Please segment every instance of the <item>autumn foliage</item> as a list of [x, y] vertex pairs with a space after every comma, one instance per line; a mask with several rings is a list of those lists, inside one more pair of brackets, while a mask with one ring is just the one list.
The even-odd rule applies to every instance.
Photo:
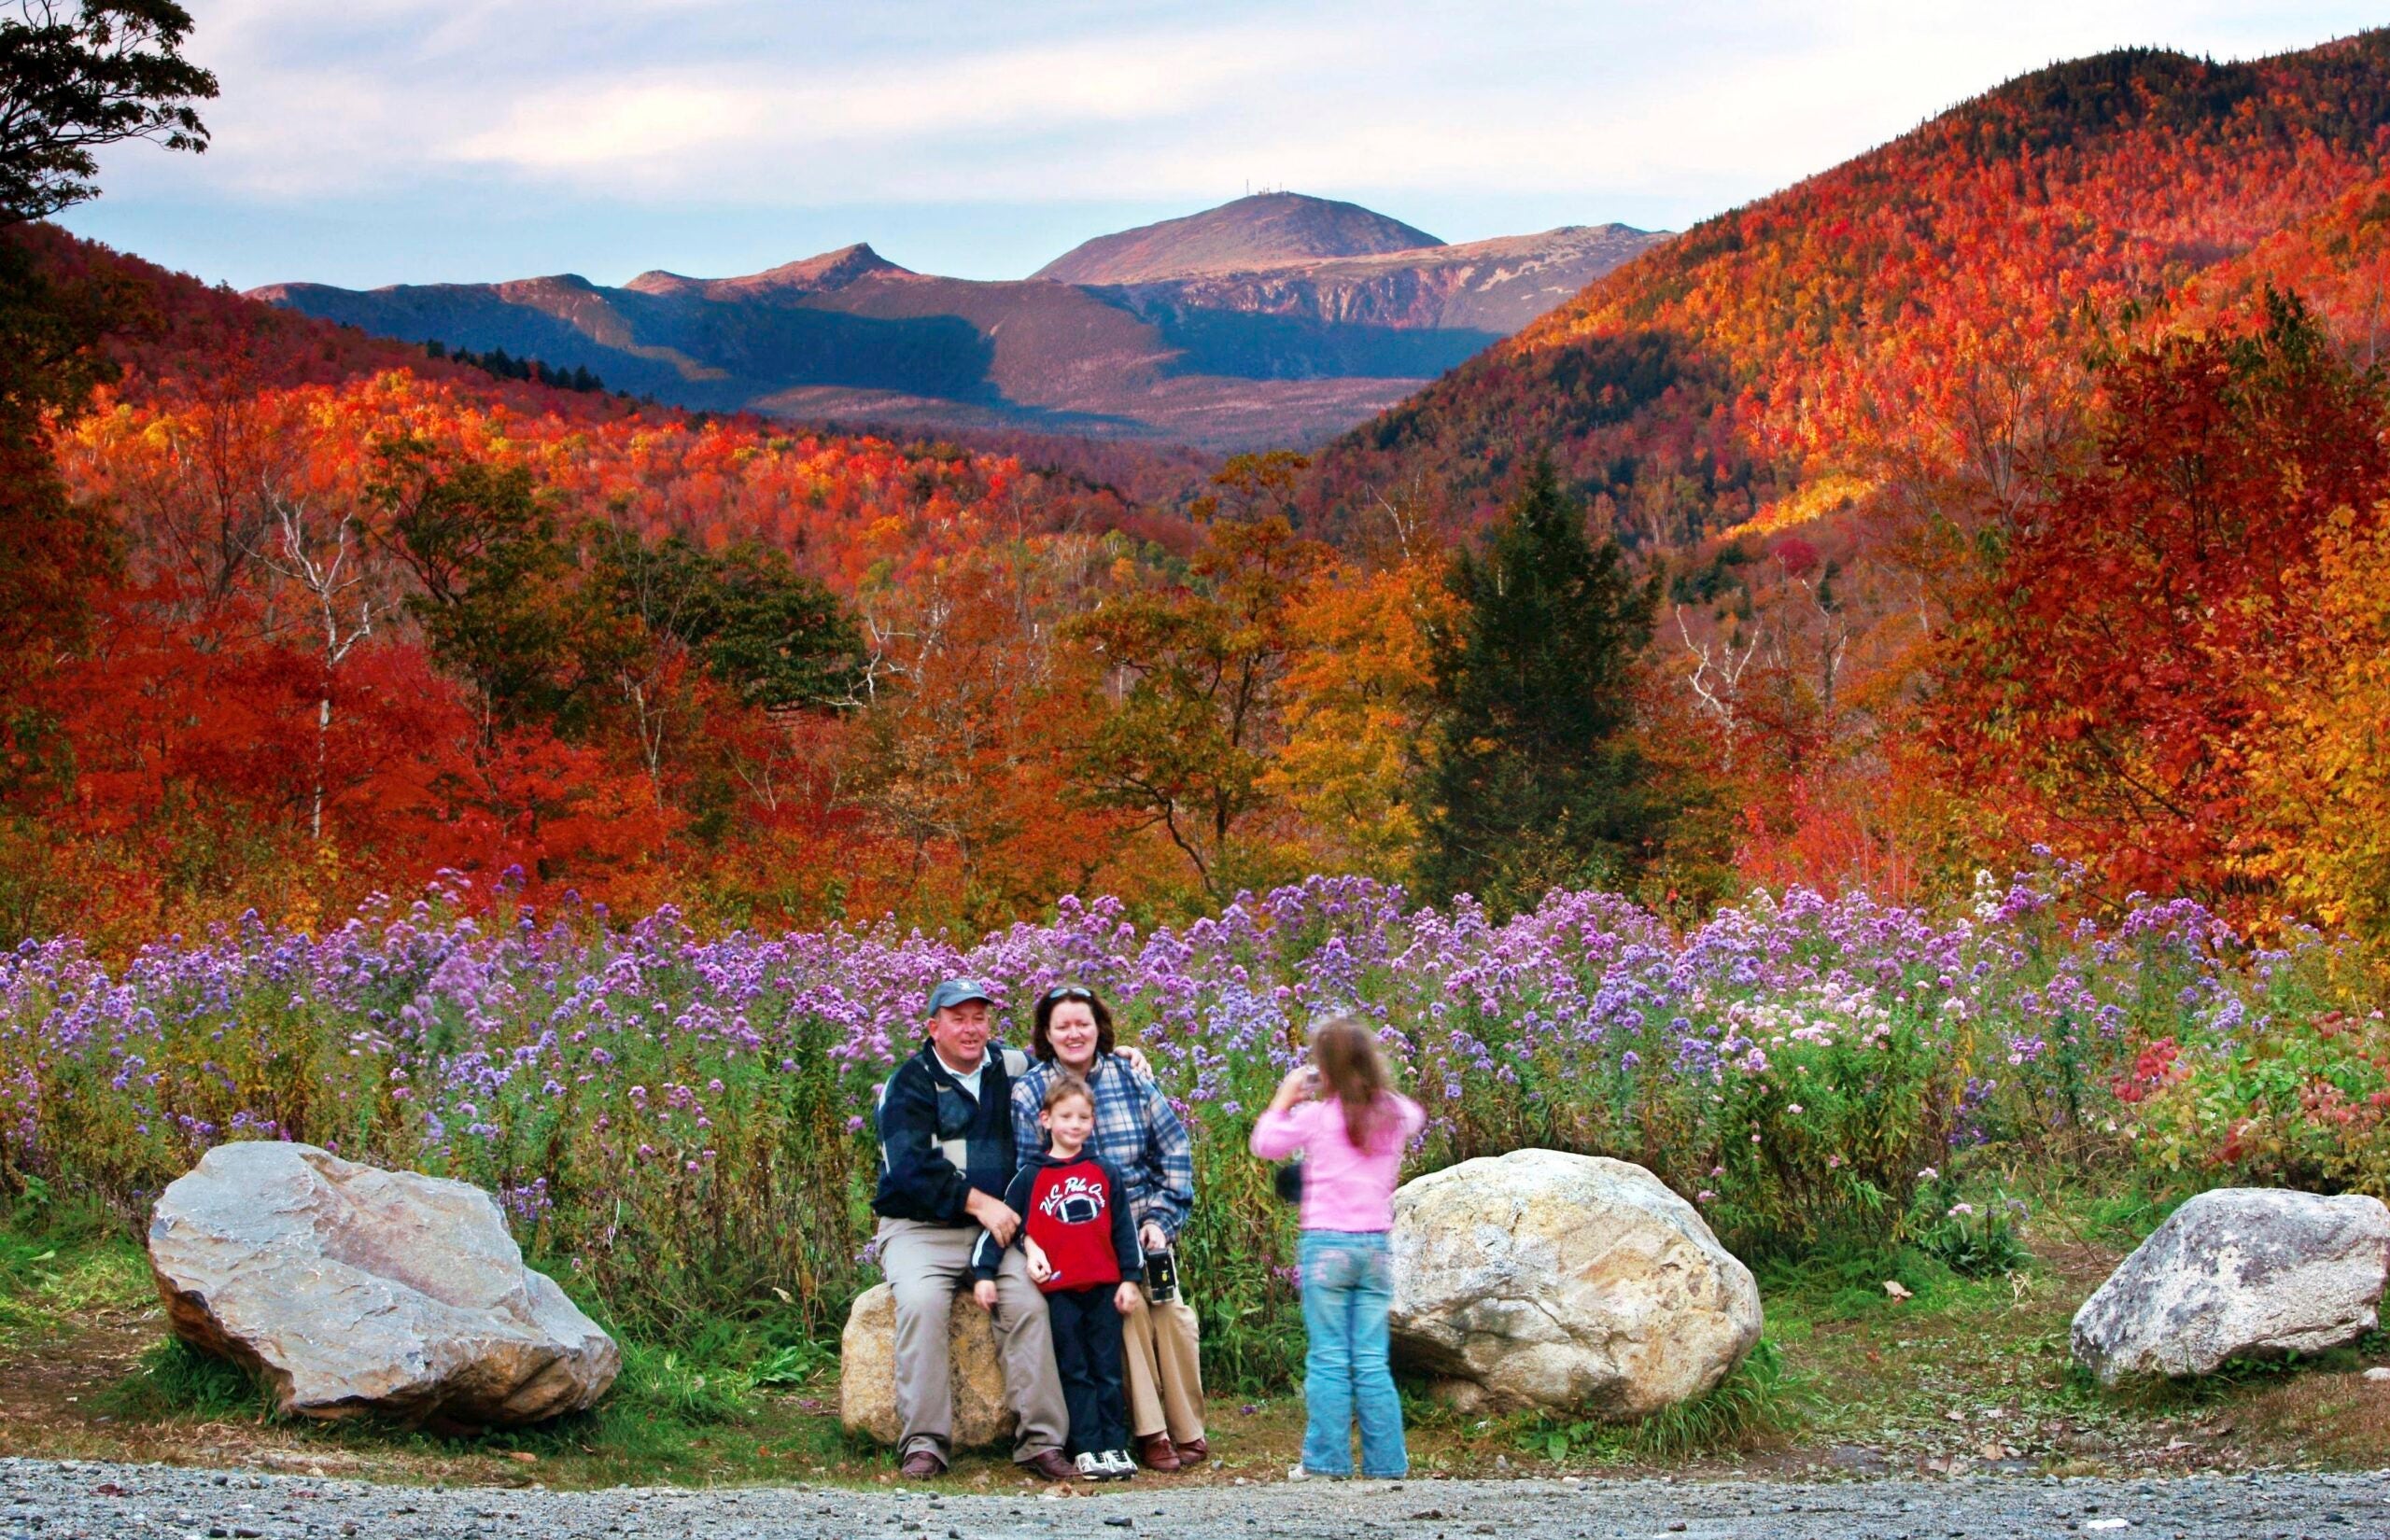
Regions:
[[[2127, 51], [2024, 77], [1857, 161], [1691, 231], [1311, 461], [1286, 451], [1198, 467], [1187, 454], [1015, 439], [972, 448], [678, 412], [510, 377], [258, 305], [32, 225], [6, 248], [49, 285], [42, 313], [8, 321], [53, 354], [1, 393], [35, 403], [13, 451], [50, 480], [0, 523], [0, 930], [129, 939], [242, 913], [311, 926], [450, 870], [473, 892], [766, 926], [879, 917], [979, 931], [1046, 912], [1065, 893], [1114, 893], [1135, 920], [1171, 919], [1312, 872], [1356, 873], [1514, 906], [1596, 870], [1683, 919], [1750, 885], [1956, 897], [1977, 870], [2049, 855], [2084, 865], [2082, 894], [2192, 894], [2239, 920], [2390, 928], [2388, 406], [2373, 359], [2390, 260], [2390, 35], [2305, 52], [2236, 66]], [[1594, 664], [1544, 659], [1581, 601], [1539, 617], [1503, 553], [1528, 511], [1631, 605]], [[1590, 685], [1581, 711], [1554, 715], [1557, 678]]]
[[1293, 534], [1279, 505], [1301, 458], [1262, 455], [1228, 469], [1190, 511], [1143, 506], [1081, 472], [1009, 455], [694, 416], [488, 375], [243, 301], [35, 229], [29, 245], [52, 273], [98, 276], [137, 297], [141, 319], [106, 342], [119, 376], [57, 415], [48, 448], [79, 526], [105, 533], [41, 569], [84, 619], [40, 642], [7, 684], [7, 772], [0, 783], [0, 921], [14, 933], [72, 928], [105, 940], [197, 925], [249, 908], [308, 925], [453, 870], [483, 892], [630, 908], [671, 901], [727, 922], [777, 923], [894, 912], [923, 922], [997, 926], [1075, 890], [1115, 890], [1148, 914], [1220, 902], [1239, 886], [1349, 861], [1399, 877], [1416, 831], [1403, 811], [1424, 692], [1424, 633], [1443, 611], [1441, 556], [1360, 561]]
[[2061, 479], [2046, 503], [1998, 534], [2002, 551], [1993, 578], [1956, 619], [1935, 720], [1969, 784], [1993, 793], [2012, 827], [2090, 859], [2123, 888], [2241, 894], [2299, 832], [2255, 805], [2278, 750], [2273, 717], [2285, 680], [2307, 678], [2324, 618], [2322, 599], [2347, 581], [2336, 571], [2319, 591], [2317, 560], [2327, 541], [2370, 540], [2390, 491], [2389, 412], [2379, 378], [2345, 365], [2295, 303], [2277, 298], [2270, 326], [2256, 337], [2181, 337], [2118, 361], [2102, 381], [2106, 403], [2095, 465]]
[[2236, 64], [2133, 49], [2056, 65], [2013, 80], [1863, 156], [1700, 225], [1592, 284], [1578, 298], [1342, 441], [1326, 455], [1311, 501], [1327, 518], [1348, 516], [1386, 488], [1427, 479], [1464, 510], [1489, 510], [1537, 454], [1548, 451], [1631, 540], [1682, 546], [1754, 521], [1782, 526], [1879, 497], [1894, 476], [1959, 469], [1993, 439], [2081, 399], [2081, 355], [2119, 324], [2157, 332], [2285, 282], [2328, 290], [2327, 320], [2378, 326], [2380, 180], [2390, 166], [2390, 33], [2375, 32], [2296, 54]]

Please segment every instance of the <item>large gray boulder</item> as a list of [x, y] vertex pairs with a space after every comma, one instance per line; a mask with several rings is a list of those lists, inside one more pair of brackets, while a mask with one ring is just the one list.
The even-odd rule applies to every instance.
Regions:
[[[842, 1425], [850, 1432], [893, 1447], [902, 1439], [903, 1422], [895, 1400], [894, 1295], [887, 1283], [866, 1289], [852, 1304], [841, 1341], [840, 1409]], [[999, 1351], [990, 1312], [976, 1304], [969, 1293], [958, 1293], [949, 1323], [949, 1367], [952, 1394], [952, 1445], [959, 1449], [1010, 1444], [1018, 1421], [1005, 1396]]]
[[176, 1335], [262, 1374], [282, 1412], [328, 1419], [372, 1413], [490, 1426], [529, 1422], [594, 1405], [619, 1370], [618, 1347], [546, 1277], [527, 1267], [494, 1200], [471, 1184], [351, 1163], [308, 1144], [258, 1141], [216, 1146], [158, 1198], [148, 1239], [151, 1267]]
[[1639, 1166], [1612, 1159], [1533, 1149], [1466, 1162], [1407, 1183], [1396, 1195], [1392, 1342], [1397, 1359], [1442, 1379], [1446, 1393], [1471, 1408], [1538, 1407], [1616, 1420], [1641, 1417], [1714, 1389], [1756, 1344], [1764, 1324], [1759, 1294], [1750, 1270], [1721, 1245], [1694, 1208]]
[[2374, 1328], [2390, 1263], [2390, 1212], [2378, 1198], [2266, 1189], [2218, 1189], [2199, 1195], [2183, 1205], [2121, 1264], [2073, 1318], [2073, 1355], [2107, 1386], [2131, 1377], [2206, 1375], [2229, 1359], [2319, 1351], [2353, 1341]]

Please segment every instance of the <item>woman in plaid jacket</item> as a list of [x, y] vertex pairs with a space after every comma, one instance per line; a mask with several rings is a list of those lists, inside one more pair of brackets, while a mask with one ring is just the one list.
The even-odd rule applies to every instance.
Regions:
[[[1021, 1161], [1040, 1152], [1044, 1141], [1036, 1115], [1048, 1083], [1059, 1073], [1075, 1075], [1091, 1087], [1096, 1127], [1089, 1147], [1122, 1173], [1143, 1249], [1149, 1254], [1170, 1251], [1192, 1209], [1194, 1191], [1191, 1138], [1161, 1088], [1118, 1051], [1111, 1012], [1093, 990], [1062, 985], [1039, 997], [1034, 1011], [1030, 1052], [1033, 1061], [1013, 1087], [1015, 1140]], [[1139, 1458], [1148, 1468], [1164, 1473], [1193, 1466], [1208, 1457], [1199, 1360], [1199, 1323], [1185, 1299], [1142, 1299], [1122, 1323], [1130, 1421]]]

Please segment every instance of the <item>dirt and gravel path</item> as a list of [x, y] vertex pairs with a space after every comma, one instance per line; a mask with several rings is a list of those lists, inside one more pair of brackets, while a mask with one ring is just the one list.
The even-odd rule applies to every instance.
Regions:
[[1143, 1483], [1075, 1496], [1033, 1492], [984, 1495], [799, 1486], [705, 1491], [639, 1489], [574, 1492], [479, 1488], [437, 1490], [167, 1466], [0, 1459], [0, 1538], [47, 1540], [149, 1535], [232, 1540], [430, 1540], [486, 1536], [752, 1540], [872, 1535], [947, 1537], [1154, 1534], [1175, 1540], [1244, 1540], [1260, 1535], [1454, 1540], [1489, 1534], [1544, 1540], [1996, 1540], [2075, 1533], [2192, 1540], [2390, 1536], [2390, 1475], [2267, 1474], [2135, 1480], [1986, 1477], [1931, 1482], [1883, 1480], [1830, 1484], [1724, 1481], [1427, 1481], [1178, 1489]]

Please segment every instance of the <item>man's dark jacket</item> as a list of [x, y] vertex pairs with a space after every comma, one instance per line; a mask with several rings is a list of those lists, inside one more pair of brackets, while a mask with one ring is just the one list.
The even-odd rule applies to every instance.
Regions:
[[1001, 1199], [1015, 1172], [1018, 1156], [1012, 1130], [1010, 1063], [1019, 1053], [990, 1044], [976, 1102], [927, 1044], [897, 1067], [885, 1085], [877, 1115], [882, 1167], [871, 1209], [881, 1217], [955, 1225], [970, 1223], [965, 1202], [972, 1188]]

